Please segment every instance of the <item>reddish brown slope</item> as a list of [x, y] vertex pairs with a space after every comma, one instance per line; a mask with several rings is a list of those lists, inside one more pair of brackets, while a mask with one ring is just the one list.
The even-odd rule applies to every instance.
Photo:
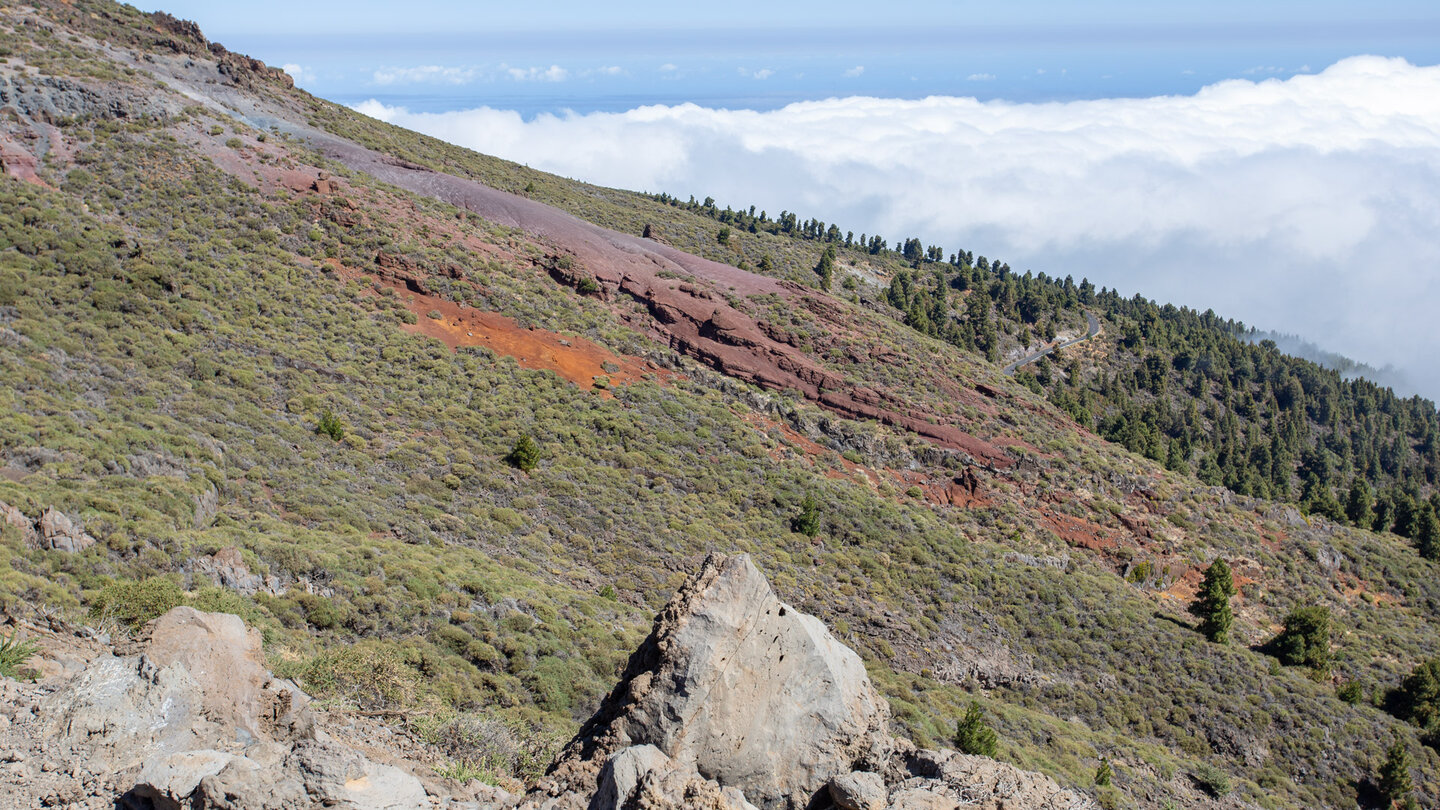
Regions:
[[[699, 257], [641, 238], [605, 229], [538, 202], [387, 156], [334, 136], [311, 133], [314, 144], [328, 158], [402, 188], [451, 203], [491, 221], [539, 236], [573, 255], [580, 268], [575, 273], [592, 277], [606, 290], [623, 293], [643, 303], [654, 319], [653, 330], [673, 347], [729, 375], [773, 389], [792, 389], [829, 409], [849, 418], [872, 419], [912, 431], [939, 445], [967, 453], [983, 464], [1004, 468], [1014, 462], [1004, 450], [924, 412], [913, 410], [889, 393], [860, 386], [816, 364], [801, 350], [771, 338], [752, 318], [729, 303], [726, 296], [770, 293], [789, 298], [824, 294]], [[693, 283], [680, 281], [673, 276], [693, 278]]]

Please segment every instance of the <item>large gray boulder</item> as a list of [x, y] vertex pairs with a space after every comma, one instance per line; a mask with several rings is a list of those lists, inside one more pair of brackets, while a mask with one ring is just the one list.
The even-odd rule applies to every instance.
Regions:
[[867, 765], [879, 767], [887, 760], [894, 745], [887, 731], [889, 706], [873, 689], [860, 657], [842, 644], [816, 619], [780, 601], [748, 556], [710, 556], [657, 617], [652, 634], [632, 657], [623, 680], [560, 758], [548, 787], [552, 791], [596, 792], [599, 766], [615, 753], [632, 746], [651, 745], [671, 760], [676, 770], [692, 770], [722, 788], [737, 788], [750, 803], [769, 809], [805, 807], [835, 777]]
[[180, 607], [154, 621], [118, 655], [102, 655], [65, 686], [49, 695], [40, 705], [46, 751], [114, 776], [121, 793], [117, 807], [206, 810], [305, 810], [317, 806], [370, 810], [430, 807], [426, 790], [416, 777], [397, 768], [372, 762], [361, 753], [317, 730], [307, 697], [292, 683], [274, 678], [265, 668], [260, 635], [235, 616]]
[[887, 803], [887, 790], [881, 775], [871, 772], [854, 772], [831, 779], [828, 787], [830, 798], [839, 810], [885, 810]]

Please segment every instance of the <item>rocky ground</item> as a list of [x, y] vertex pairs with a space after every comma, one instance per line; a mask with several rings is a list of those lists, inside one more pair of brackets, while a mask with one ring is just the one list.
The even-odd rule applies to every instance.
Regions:
[[838, 641], [820, 621], [781, 602], [748, 557], [710, 557], [661, 612], [649, 639], [633, 654], [621, 682], [534, 788], [522, 796], [476, 784], [462, 788], [414, 775], [427, 770], [404, 756], [405, 740], [379, 725], [337, 711], [320, 716], [296, 684], [273, 677], [264, 667], [259, 634], [235, 616], [176, 607], [134, 637], [118, 641], [59, 621], [11, 621], [10, 633], [21, 632], [41, 648], [23, 669], [33, 681], [0, 680], [0, 803], [8, 807], [282, 809], [322, 806], [380, 810], [394, 808], [518, 808], [526, 810], [649, 808], [908, 810], [971, 808], [1068, 810], [1092, 806], [1089, 797], [1061, 788], [1050, 779], [987, 759], [943, 750], [921, 750], [889, 733], [889, 705], [874, 690], [858, 655]]

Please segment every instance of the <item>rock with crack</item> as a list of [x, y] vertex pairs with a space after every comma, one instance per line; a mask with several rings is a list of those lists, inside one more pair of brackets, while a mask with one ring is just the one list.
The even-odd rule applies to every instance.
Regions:
[[[732, 788], [763, 808], [803, 808], [834, 778], [863, 765], [883, 765], [891, 751], [888, 704], [874, 690], [859, 657], [835, 639], [819, 620], [781, 602], [747, 556], [711, 556], [657, 617], [653, 632], [632, 657], [623, 680], [558, 760], [545, 787], [552, 796], [565, 793], [596, 794], [603, 765], [612, 760], [605, 777], [618, 783], [616, 761], [632, 769], [636, 764], [612, 759], [633, 746], [653, 746], [655, 754], [634, 755], [633, 760], [652, 766], [662, 754], [670, 771], [693, 771], [721, 789]], [[661, 782], [653, 766], [646, 778]]]
[[632, 656], [623, 679], [555, 762], [546, 778], [518, 804], [526, 810], [747, 810], [753, 806], [769, 810], [919, 810], [979, 807], [988, 810], [1078, 810], [1092, 806], [1087, 796], [1060, 788], [1052, 779], [988, 759], [920, 749], [889, 734], [889, 705], [875, 692], [857, 655], [839, 643], [819, 621], [780, 601], [747, 556], [710, 556], [661, 611], [648, 638]]

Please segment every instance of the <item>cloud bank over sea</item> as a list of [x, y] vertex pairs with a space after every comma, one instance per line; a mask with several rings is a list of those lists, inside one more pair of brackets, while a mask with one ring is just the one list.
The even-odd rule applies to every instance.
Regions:
[[1222, 81], [1190, 95], [1024, 104], [939, 96], [913, 100], [855, 97], [796, 103], [771, 111], [711, 109], [695, 105], [646, 106], [619, 113], [543, 114], [527, 120], [514, 111], [487, 108], [419, 114], [371, 100], [355, 106], [365, 114], [555, 173], [609, 186], [715, 198], [722, 204], [789, 211], [895, 241], [907, 237], [1005, 260], [1015, 268], [1080, 279], [1242, 320], [1257, 327], [1302, 335], [1325, 348], [1377, 366], [1393, 364], [1426, 396], [1440, 396], [1440, 175], [1440, 66], [1417, 66], [1400, 59], [1357, 55], [1317, 73], [1283, 79]]

